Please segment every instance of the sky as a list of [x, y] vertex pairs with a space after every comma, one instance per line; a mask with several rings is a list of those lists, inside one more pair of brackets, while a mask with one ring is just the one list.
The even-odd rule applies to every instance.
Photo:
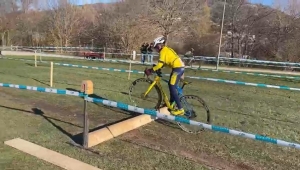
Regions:
[[86, 4], [97, 3], [109, 3], [114, 1], [112, 0], [77, 0], [77, 4], [80, 5]]
[[255, 3], [260, 3], [265, 5], [272, 6], [274, 2], [274, 0], [250, 0], [250, 2]]

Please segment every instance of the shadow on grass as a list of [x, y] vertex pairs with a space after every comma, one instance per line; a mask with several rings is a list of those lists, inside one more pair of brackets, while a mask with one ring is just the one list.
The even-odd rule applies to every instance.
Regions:
[[[25, 110], [21, 109], [4, 106], [0, 105], [1, 109], [2, 108], [24, 112], [32, 114], [43, 117], [44, 119], [61, 132], [65, 135], [69, 137], [72, 141], [80, 145], [84, 144], [83, 143], [83, 133], [81, 133], [74, 135], [70, 133], [65, 130], [60, 126], [55, 123], [55, 121], [56, 121], [70, 125], [76, 127], [83, 128], [82, 126], [78, 125], [62, 120], [47, 116], [45, 114], [41, 109], [37, 108], [32, 108], [32, 111]], [[108, 126], [124, 121], [132, 118], [136, 116], [134, 115], [131, 116], [114, 122], [113, 122], [106, 124], [100, 126], [89, 130], [89, 132], [92, 132]]]
[[44, 85], [48, 86], [50, 85], [46, 83], [37, 79], [33, 78], [32, 79]]
[[[32, 111], [25, 110], [21, 109], [14, 108], [1, 105], [0, 106], [2, 108], [13, 110], [24, 112], [32, 114], [36, 114], [35, 110], [36, 111], [37, 110], [32, 109]], [[82, 128], [82, 126], [78, 125], [72, 123], [57, 119], [52, 117], [44, 116], [44, 118], [46, 118], [50, 120], [58, 121], [69, 125]]]
[[81, 140], [81, 139], [76, 136], [75, 137], [70, 133], [66, 131], [61, 127], [55, 124], [54, 121], [62, 122], [63, 123], [73, 126], [81, 128], [83, 128], [83, 127], [72, 123], [61, 120], [44, 115], [44, 112], [41, 110], [37, 108], [32, 108], [32, 111], [25, 110], [21, 109], [14, 108], [0, 105], [1, 108], [5, 108], [7, 109], [19, 111], [28, 113], [40, 116], [44, 118], [46, 120], [52, 125], [60, 131], [71, 139], [76, 143]]
[[[45, 116], [43, 111], [41, 109], [37, 108], [32, 108], [32, 110], [34, 114], [42, 117], [46, 120], [53, 126], [61, 132], [67, 136], [75, 142], [76, 142], [76, 143], [80, 141], [81, 139], [76, 136], [74, 136], [70, 133], [65, 130], [61, 127], [54, 123], [52, 119], [51, 119], [47, 116]], [[60, 121], [62, 120], [57, 120]]]

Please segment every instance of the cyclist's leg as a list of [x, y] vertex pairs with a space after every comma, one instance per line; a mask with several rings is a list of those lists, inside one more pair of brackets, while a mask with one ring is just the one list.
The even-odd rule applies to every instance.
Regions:
[[182, 105], [181, 105], [177, 90], [177, 88], [179, 81], [181, 78], [184, 72], [184, 68], [177, 68], [173, 69], [171, 74], [170, 77], [169, 84], [168, 82], [170, 93], [170, 103], [173, 103], [175, 100], [175, 102], [177, 106], [178, 110], [180, 110], [179, 112], [177, 111], [174, 111], [174, 115], [177, 112], [178, 112], [179, 115], [184, 113]]

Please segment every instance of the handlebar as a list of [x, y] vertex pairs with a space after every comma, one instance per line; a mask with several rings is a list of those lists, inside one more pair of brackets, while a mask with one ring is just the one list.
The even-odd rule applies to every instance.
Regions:
[[[162, 77], [162, 73], [161, 69], [159, 69], [154, 72], [158, 75], [156, 76]], [[153, 67], [157, 65], [155, 64], [153, 64]], [[147, 70], [147, 67], [144, 69]], [[144, 72], [144, 76], [145, 78], [145, 74]]]

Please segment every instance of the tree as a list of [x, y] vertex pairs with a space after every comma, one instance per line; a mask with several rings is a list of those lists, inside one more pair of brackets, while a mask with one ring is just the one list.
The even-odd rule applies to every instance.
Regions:
[[168, 38], [171, 33], [177, 32], [182, 30], [192, 23], [197, 22], [199, 13], [199, 8], [202, 3], [198, 0], [147, 0], [146, 3], [146, 8], [144, 9], [148, 10], [148, 15], [150, 23], [153, 24], [158, 25], [161, 30], [162, 35], [163, 35]]
[[56, 0], [58, 1], [51, 3], [53, 4], [49, 4], [49, 6], [52, 10], [50, 11], [45, 19], [47, 19], [48, 23], [49, 31], [54, 41], [54, 44], [60, 46], [69, 46], [70, 42], [71, 42], [73, 37], [79, 32], [82, 27], [81, 28], [80, 22], [82, 18], [81, 11], [81, 7], [76, 6], [70, 3], [66, 0]]
[[10, 32], [13, 28], [15, 24], [14, 23], [14, 19], [17, 15], [17, 1], [13, 0], [7, 1], [9, 0], [1, 0], [0, 3], [0, 26], [1, 42], [2, 46], [7, 46], [10, 40]]

